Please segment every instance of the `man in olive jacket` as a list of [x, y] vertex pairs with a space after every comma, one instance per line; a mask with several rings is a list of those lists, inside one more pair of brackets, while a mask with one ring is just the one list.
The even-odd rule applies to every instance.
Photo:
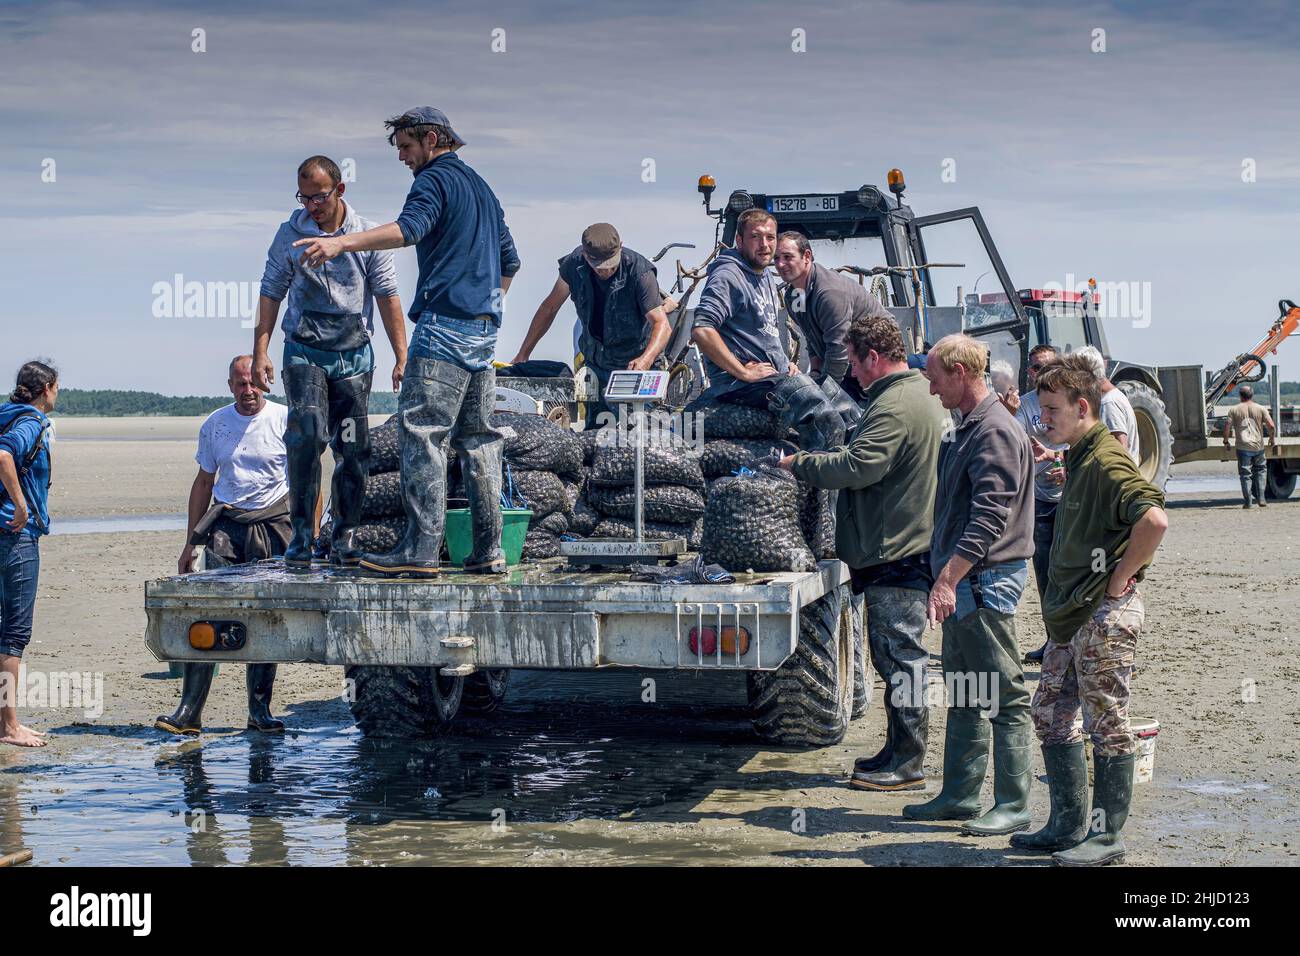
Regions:
[[[1068, 444], [1065, 485], [1058, 511], [1043, 610], [1049, 641], [1031, 708], [1048, 775], [1051, 811], [1046, 827], [1034, 833], [1012, 836], [1014, 847], [1051, 852], [1059, 865], [1093, 866], [1121, 860], [1126, 852], [1121, 832], [1130, 809], [1136, 746], [1127, 713], [1137, 639], [1144, 621], [1144, 605], [1138, 586], [1168, 526], [1162, 493], [1142, 477], [1128, 453], [1098, 419], [1102, 386], [1084, 357], [1070, 354], [1038, 376], [1043, 426], [1052, 440]], [[1084, 732], [1092, 738], [1094, 763], [1092, 813], [1088, 815]], [[1074, 722], [1082, 709], [1083, 734]]]
[[925, 698], [928, 654], [921, 643], [927, 620], [927, 596], [933, 583], [929, 555], [938, 455], [946, 420], [941, 405], [930, 395], [928, 382], [918, 371], [909, 369], [898, 324], [889, 316], [873, 315], [853, 319], [846, 337], [850, 372], [864, 391], [864, 415], [845, 446], [825, 453], [800, 452], [783, 458], [780, 465], [816, 488], [838, 491], [836, 541], [838, 556], [850, 567], [855, 593], [865, 593], [869, 648], [873, 664], [886, 684], [886, 744], [876, 756], [856, 761], [850, 785], [865, 790], [911, 790], [925, 787], [923, 768], [929, 722]]

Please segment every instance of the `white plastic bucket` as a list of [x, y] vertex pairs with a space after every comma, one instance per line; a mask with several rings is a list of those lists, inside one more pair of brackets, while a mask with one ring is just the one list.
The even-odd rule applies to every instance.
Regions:
[[1134, 783], [1151, 783], [1153, 779], [1156, 747], [1159, 730], [1159, 722], [1151, 718], [1133, 718], [1129, 721], [1136, 740], [1136, 756], [1134, 772]]

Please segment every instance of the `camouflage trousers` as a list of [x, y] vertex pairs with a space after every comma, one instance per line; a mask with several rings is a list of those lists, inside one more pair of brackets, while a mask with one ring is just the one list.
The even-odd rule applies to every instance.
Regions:
[[[1092, 618], [1079, 629], [1069, 643], [1049, 642], [1043, 658], [1039, 684], [1030, 706], [1036, 732], [1043, 746], [1080, 742], [1085, 732], [1092, 740], [1094, 753], [1104, 756], [1121, 756], [1135, 753], [1135, 739], [1131, 731], [1128, 712], [1130, 688], [1136, 645], [1144, 617], [1144, 605], [1136, 586], [1118, 598], [1106, 597]], [[1082, 733], [1077, 720], [1082, 708]]]

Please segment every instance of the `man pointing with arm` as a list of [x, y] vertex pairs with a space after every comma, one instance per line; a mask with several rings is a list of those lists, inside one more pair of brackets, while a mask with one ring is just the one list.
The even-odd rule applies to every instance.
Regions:
[[446, 447], [449, 436], [464, 466], [473, 527], [473, 548], [464, 568], [468, 571], [505, 573], [505, 560], [500, 548], [501, 518], [499, 509], [501, 436], [489, 423], [495, 402], [495, 373], [492, 363], [505, 293], [521, 265], [499, 203], [487, 183], [455, 154], [464, 143], [441, 110], [422, 106], [385, 122], [400, 159], [416, 176], [398, 221], [363, 232], [300, 240], [305, 264], [314, 265], [349, 251], [416, 245], [420, 277], [408, 316], [416, 322], [399, 401], [402, 489], [408, 529], [403, 540], [391, 553], [363, 556], [361, 566], [387, 575], [435, 576], [445, 521]]

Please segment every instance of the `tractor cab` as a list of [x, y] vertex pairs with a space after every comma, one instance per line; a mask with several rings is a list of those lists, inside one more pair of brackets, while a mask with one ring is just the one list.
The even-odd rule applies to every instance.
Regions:
[[1012, 283], [978, 208], [972, 207], [919, 217], [902, 201], [906, 183], [900, 170], [888, 172], [886, 191], [871, 185], [837, 193], [765, 193], [735, 189], [719, 210], [709, 206], [715, 182], [711, 176], [701, 177], [699, 185], [707, 214], [717, 218], [723, 246], [734, 244], [737, 218], [749, 208], [762, 208], [776, 217], [778, 232], [797, 231], [814, 245], [814, 257], [820, 264], [858, 276], [896, 316], [910, 350], [919, 352], [947, 334], [963, 331], [988, 343], [993, 361], [1009, 363], [1013, 380], [1023, 389], [1032, 324], [1026, 305]]

